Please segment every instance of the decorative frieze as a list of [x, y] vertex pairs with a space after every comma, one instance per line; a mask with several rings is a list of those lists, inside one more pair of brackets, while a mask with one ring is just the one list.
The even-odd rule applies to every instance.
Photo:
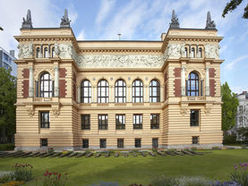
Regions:
[[33, 56], [33, 44], [31, 43], [27, 43], [29, 44], [19, 44], [17, 48], [19, 49], [18, 57], [19, 59], [28, 58], [32, 58]]

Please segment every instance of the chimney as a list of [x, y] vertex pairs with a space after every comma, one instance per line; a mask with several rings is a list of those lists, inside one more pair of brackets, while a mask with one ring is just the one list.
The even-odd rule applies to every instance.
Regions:
[[10, 52], [9, 52], [11, 56], [15, 58], [15, 50], [10, 50]]

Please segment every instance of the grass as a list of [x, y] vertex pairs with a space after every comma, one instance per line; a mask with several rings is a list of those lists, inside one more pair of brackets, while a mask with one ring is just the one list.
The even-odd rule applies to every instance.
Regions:
[[[241, 162], [248, 162], [248, 149], [232, 149], [230, 150], [209, 150], [210, 153], [200, 156], [168, 156], [164, 157], [160, 156], [153, 157], [149, 156], [145, 157], [140, 156], [136, 157], [130, 156], [126, 158], [121, 156], [117, 158], [113, 157], [85, 158], [86, 157], [76, 158], [70, 158], [66, 157], [62, 158], [0, 158], [0, 171], [8, 171], [13, 169], [10, 167], [16, 163], [29, 163], [34, 166], [33, 171], [35, 179], [40, 179], [46, 170], [64, 173], [68, 173], [68, 179], [69, 177], [68, 185], [86, 185], [95, 184], [103, 182], [116, 182], [122, 185], [127, 185], [133, 183], [143, 184], [148, 185], [153, 178], [161, 175], [174, 176], [203, 176], [215, 180], [220, 180], [224, 181], [229, 179], [229, 175], [233, 169], [234, 165]], [[28, 185], [35, 185], [35, 180], [31, 183], [26, 184]]]

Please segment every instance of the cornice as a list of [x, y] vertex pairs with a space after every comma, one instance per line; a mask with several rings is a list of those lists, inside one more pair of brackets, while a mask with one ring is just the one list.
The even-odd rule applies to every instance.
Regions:
[[83, 53], [131, 53], [129, 52], [136, 53], [161, 53], [161, 49], [160, 48], [156, 49], [141, 49], [143, 48], [135, 49], [132, 48], [128, 49], [123, 49], [107, 48], [94, 49], [92, 48], [89, 48], [85, 49], [80, 49], [80, 52]]
[[83, 72], [161, 72], [161, 68], [78, 68], [78, 71]]

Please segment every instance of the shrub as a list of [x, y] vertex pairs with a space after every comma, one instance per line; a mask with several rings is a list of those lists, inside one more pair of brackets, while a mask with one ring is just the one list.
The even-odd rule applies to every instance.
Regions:
[[246, 186], [248, 185], [248, 162], [246, 163], [240, 163], [239, 165], [235, 165], [234, 168], [235, 169], [231, 174], [230, 176], [231, 180], [243, 186], [243, 185]]
[[237, 136], [234, 134], [229, 135], [229, 134], [224, 133], [223, 143], [224, 145], [233, 144], [238, 144], [238, 142], [236, 140]]
[[19, 181], [25, 181], [25, 182], [29, 181], [33, 178], [32, 175], [32, 167], [33, 169], [32, 165], [28, 164], [23, 164], [15, 163], [17, 164], [13, 167], [15, 168], [13, 175], [14, 173], [14, 180]]
[[14, 150], [15, 147], [14, 144], [0, 144], [0, 151], [7, 151]]
[[182, 178], [178, 178], [179, 184], [181, 186], [208, 186], [212, 185], [212, 181], [208, 179], [201, 177], [180, 177]]
[[5, 173], [1, 175], [0, 176], [0, 183], [4, 183], [8, 182], [12, 180], [14, 176], [13, 173]]
[[179, 182], [176, 178], [172, 177], [168, 177], [164, 175], [163, 175], [161, 176], [160, 176], [152, 180], [151, 183], [152, 186], [179, 186]]
[[44, 174], [43, 186], [65, 186], [66, 184], [67, 178], [67, 174], [66, 172], [63, 176], [61, 173], [55, 172], [50, 172], [47, 170]]

